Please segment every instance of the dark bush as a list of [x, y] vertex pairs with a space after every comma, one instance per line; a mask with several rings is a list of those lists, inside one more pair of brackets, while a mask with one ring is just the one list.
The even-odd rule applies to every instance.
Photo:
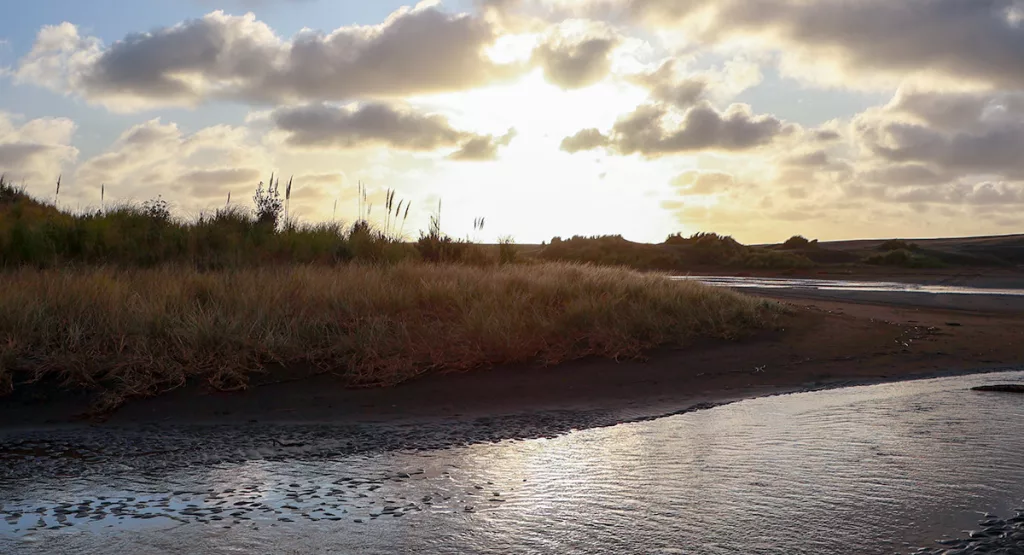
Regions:
[[781, 246], [782, 249], [789, 250], [799, 250], [817, 247], [817, 240], [811, 241], [800, 235], [796, 235], [786, 240]]
[[805, 256], [799, 254], [763, 249], [750, 249], [734, 261], [734, 265], [744, 268], [751, 269], [803, 269], [812, 267], [814, 264], [812, 260]]
[[515, 262], [518, 256], [517, 248], [513, 237], [509, 236], [499, 238], [498, 248], [499, 246], [499, 264], [511, 264]]
[[279, 190], [279, 177], [276, 182], [272, 173], [269, 183], [265, 187], [263, 182], [260, 182], [254, 195], [253, 200], [256, 206], [256, 219], [258, 224], [274, 229], [276, 228], [284, 209], [284, 202], [281, 197]]
[[915, 243], [910, 243], [906, 241], [897, 239], [890, 239], [878, 246], [877, 250], [884, 252], [889, 251], [903, 250], [912, 251], [919, 250], [919, 246]]
[[693, 257], [698, 262], [704, 264], [728, 264], [743, 253], [745, 247], [729, 236], [723, 236], [713, 233], [706, 233], [702, 232], [694, 235], [690, 238]]
[[944, 266], [943, 262], [933, 257], [919, 254], [906, 249], [897, 249], [878, 254], [871, 255], [864, 259], [864, 263], [875, 265], [904, 267], [911, 268], [939, 268]]

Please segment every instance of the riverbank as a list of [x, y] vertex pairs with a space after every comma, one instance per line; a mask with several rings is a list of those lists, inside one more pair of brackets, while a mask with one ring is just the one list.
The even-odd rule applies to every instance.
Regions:
[[[662, 415], [705, 403], [809, 389], [942, 375], [959, 372], [1016, 367], [1024, 363], [1024, 315], [963, 310], [879, 305], [789, 298], [792, 313], [782, 316], [777, 330], [761, 331], [741, 342], [706, 340], [685, 349], [653, 351], [644, 361], [626, 360], [619, 362], [591, 358], [549, 367], [517, 364], [466, 373], [431, 374], [390, 388], [346, 390], [332, 376], [273, 373], [256, 376], [249, 391], [234, 393], [215, 392], [202, 388], [184, 388], [156, 398], [133, 401], [107, 417], [110, 424], [171, 423], [187, 424], [314, 423], [406, 423], [494, 418], [565, 411], [586, 414], [601, 413], [601, 424]], [[89, 406], [85, 399], [65, 399], [58, 403], [34, 403], [11, 399], [0, 404], [0, 426], [35, 426], [72, 421]], [[514, 438], [518, 432], [511, 428], [497, 436]], [[589, 425], [590, 418], [576, 424]]]

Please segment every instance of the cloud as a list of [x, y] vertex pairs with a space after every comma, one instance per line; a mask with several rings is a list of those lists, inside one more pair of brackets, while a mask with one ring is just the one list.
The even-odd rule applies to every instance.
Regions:
[[260, 172], [253, 168], [230, 168], [228, 169], [200, 170], [193, 170], [185, 173], [180, 176], [181, 180], [190, 184], [195, 187], [214, 187], [222, 185], [245, 184], [251, 185], [259, 180]]
[[454, 128], [445, 116], [417, 112], [407, 105], [376, 103], [366, 103], [339, 107], [323, 104], [278, 108], [268, 115], [275, 129], [285, 133], [285, 142], [293, 147], [319, 149], [351, 149], [384, 146], [401, 150], [428, 152], [444, 148], [459, 147], [453, 159], [478, 159], [496, 153], [498, 146], [511, 140], [513, 133], [499, 139], [489, 136], [479, 135]]
[[125, 199], [144, 200], [160, 196], [182, 202], [184, 208], [192, 210], [205, 209], [211, 199], [224, 199], [230, 190], [248, 193], [257, 183], [264, 168], [272, 167], [270, 155], [244, 127], [214, 126], [190, 134], [184, 132], [175, 124], [154, 119], [128, 128], [106, 151], [83, 162], [75, 171], [73, 193], [78, 195], [81, 202], [89, 204], [98, 202], [100, 185], [106, 184], [107, 199]]
[[579, 131], [575, 135], [564, 138], [560, 145], [561, 150], [570, 153], [574, 153], [587, 150], [592, 150], [609, 145], [609, 139], [596, 128], [590, 128]]
[[820, 129], [812, 132], [813, 140], [820, 142], [831, 142], [840, 140], [842, 136], [838, 131], [830, 129]]
[[1012, 213], [1019, 212], [1021, 205], [1024, 205], [1024, 186], [1020, 183], [994, 182], [982, 182], [977, 184], [957, 183], [940, 186], [887, 188], [877, 188], [870, 191], [871, 196], [876, 200], [888, 203], [922, 203], [984, 207], [991, 210], [999, 211], [1010, 209]]
[[[1024, 69], [1019, 63], [1019, 54], [1024, 46], [1024, 30], [1019, 21], [1019, 4], [1011, 0], [905, 0], [898, 2], [883, 0], [843, 1], [761, 0], [754, 2], [730, 1], [718, 2], [706, 30], [706, 37], [755, 36], [783, 52], [797, 72], [839, 79], [852, 75], [876, 75], [892, 82], [914, 76], [960, 83], [966, 80], [996, 86], [1019, 87], [1024, 83]], [[823, 66], [832, 66], [830, 76]], [[846, 86], [857, 83], [837, 82]]]
[[[61, 205], [99, 206], [101, 185], [105, 185], [107, 206], [124, 201], [137, 202], [160, 197], [170, 202], [174, 214], [189, 217], [224, 206], [230, 192], [232, 205], [251, 209], [253, 192], [258, 182], [267, 180], [273, 171], [281, 176], [282, 185], [294, 175], [294, 186], [290, 214], [305, 221], [321, 221], [336, 216], [346, 220], [355, 214], [356, 179], [369, 183], [370, 197], [383, 197], [384, 185], [399, 190], [401, 199], [421, 201], [425, 195], [424, 176], [437, 162], [386, 148], [354, 151], [295, 149], [283, 147], [275, 133], [259, 126], [242, 127], [219, 125], [188, 132], [172, 122], [154, 119], [126, 128], [105, 151], [84, 161], [72, 172], [65, 172], [65, 186], [61, 191]], [[423, 215], [414, 213], [410, 218], [410, 226], [417, 219]]]
[[710, 85], [708, 78], [703, 75], [698, 75], [682, 77], [677, 73], [677, 62], [670, 59], [659, 66], [657, 70], [630, 77], [631, 81], [649, 90], [652, 99], [684, 109], [689, 108], [705, 97], [709, 91]]
[[43, 27], [38, 33], [33, 47], [30, 52], [21, 59], [13, 73], [17, 82], [29, 82], [55, 90], [66, 90], [71, 85], [69, 76], [79, 74], [91, 65], [100, 54], [101, 46], [99, 39], [85, 37], [81, 37], [76, 26], [66, 22], [59, 25]]
[[823, 150], [814, 150], [816, 151], [807, 152], [790, 156], [785, 159], [784, 163], [795, 166], [816, 167], [829, 165], [829, 157], [827, 152]]
[[777, 138], [793, 132], [795, 127], [769, 115], [754, 116], [748, 106], [735, 103], [722, 113], [706, 102], [702, 102], [685, 111], [677, 123], [669, 123], [669, 109], [662, 105], [642, 105], [633, 112], [619, 119], [607, 135], [592, 129], [583, 131], [562, 141], [562, 150], [573, 152], [605, 146], [617, 154], [626, 155], [637, 153], [649, 158], [673, 154], [689, 153], [709, 150], [728, 151], [740, 151], [753, 149], [770, 144]]
[[1024, 178], [1024, 157], [1020, 156], [1024, 149], [1024, 122], [995, 122], [988, 126], [966, 131], [947, 131], [921, 124], [897, 121], [867, 122], [861, 121], [856, 125], [860, 141], [871, 154], [885, 162], [901, 164], [916, 163], [942, 168], [952, 173], [985, 175], [1000, 174], [1009, 177]]
[[78, 150], [70, 144], [76, 128], [75, 122], [65, 118], [43, 118], [31, 120], [19, 125], [16, 117], [8, 113], [0, 111], [0, 174], [6, 174], [9, 179], [24, 181], [30, 185], [34, 182], [54, 180], [62, 171], [63, 165], [74, 161], [78, 155]]
[[892, 100], [883, 106], [869, 109], [853, 117], [849, 125], [848, 142], [832, 142], [827, 149], [794, 154], [784, 160], [788, 164], [827, 162], [826, 166], [813, 167], [802, 181], [811, 182], [827, 168], [837, 167], [836, 182], [847, 199], [866, 199], [883, 206], [907, 205], [919, 213], [930, 205], [981, 207], [1008, 217], [1024, 204], [1024, 161], [1020, 155], [1024, 150], [1024, 108], [1019, 93], [1002, 91], [976, 92], [902, 89], [896, 92]]
[[730, 99], [747, 89], [757, 85], [764, 79], [758, 65], [744, 60], [729, 60], [722, 69], [693, 72], [685, 72], [677, 59], [671, 58], [660, 64], [657, 70], [629, 76], [628, 80], [648, 90], [652, 100], [683, 109], [693, 106], [702, 100], [713, 98]]
[[684, 35], [693, 42], [706, 45], [731, 43], [777, 53], [786, 72], [809, 80], [843, 87], [871, 88], [886, 87], [910, 77], [959, 85], [968, 82], [1007, 88], [1020, 88], [1024, 83], [1024, 67], [1018, 61], [1024, 45], [1024, 10], [1018, 0], [718, 0], [712, 3], [705, 0], [524, 0], [501, 2], [502, 10], [536, 13], [553, 21], [563, 17], [588, 17]]
[[52, 147], [45, 145], [21, 143], [8, 143], [6, 144], [0, 144], [0, 167], [5, 168], [16, 168], [27, 164], [33, 158], [50, 150]]
[[858, 180], [865, 183], [874, 184], [903, 186], [910, 185], [936, 185], [948, 183], [952, 180], [953, 175], [920, 163], [888, 165], [878, 168], [868, 169], [858, 174]]
[[549, 34], [545, 41], [535, 48], [532, 57], [532, 62], [542, 68], [545, 76], [548, 81], [564, 89], [577, 89], [593, 85], [602, 80], [609, 74], [612, 64], [611, 55], [616, 46], [620, 45], [621, 39], [606, 27], [592, 24], [584, 28], [583, 32], [570, 33], [560, 28]]
[[711, 195], [728, 191], [736, 185], [736, 180], [734, 176], [726, 173], [716, 172], [686, 171], [673, 179], [671, 184], [680, 189], [681, 193], [689, 195]]
[[976, 129], [999, 122], [1018, 121], [1024, 120], [1024, 92], [970, 92], [915, 90], [899, 89], [892, 100], [883, 110], [891, 116], [905, 116], [917, 122], [948, 131]]
[[460, 161], [488, 161], [497, 159], [499, 147], [508, 146], [518, 133], [514, 128], [508, 130], [504, 135], [497, 137], [491, 135], [474, 137], [465, 143], [460, 149], [449, 156], [449, 159]]
[[308, 183], [312, 185], [325, 186], [338, 186], [347, 182], [346, 176], [339, 171], [334, 173], [309, 173], [296, 176], [296, 181], [302, 183]]
[[220, 11], [150, 32], [129, 35], [106, 48], [96, 38], [82, 38], [76, 26], [66, 23], [41, 30], [32, 52], [20, 61], [14, 73], [19, 81], [35, 83], [58, 91], [72, 93], [113, 110], [126, 111], [158, 106], [194, 106], [215, 98], [262, 103], [315, 102], [463, 90], [513, 77], [525, 69], [517, 64], [496, 64], [485, 53], [497, 38], [497, 31], [485, 20], [469, 14], [451, 14], [425, 3], [393, 12], [381, 25], [342, 27], [328, 34], [307, 30], [286, 41], [252, 14], [232, 16]]

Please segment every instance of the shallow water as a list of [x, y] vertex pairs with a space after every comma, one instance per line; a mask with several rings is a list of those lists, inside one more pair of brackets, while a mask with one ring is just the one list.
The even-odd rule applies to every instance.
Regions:
[[[2, 439], [22, 451], [5, 455], [0, 514], [0, 552], [7, 553], [272, 553], [340, 552], [347, 553], [902, 553], [980, 528], [985, 513], [1011, 518], [1024, 502], [1024, 396], [968, 391], [972, 385], [1024, 381], [1024, 371], [899, 383], [755, 399], [661, 419], [578, 431], [547, 439], [515, 440], [435, 450], [392, 450], [340, 455], [311, 452], [269, 461], [256, 450], [232, 462], [216, 462], [215, 453], [239, 449], [224, 435], [207, 444], [187, 443], [175, 456], [156, 454], [155, 459], [182, 463], [150, 466], [106, 460], [84, 435], [80, 445], [63, 435], [60, 453], [48, 453], [47, 432], [6, 432]], [[319, 442], [344, 442], [346, 429], [319, 428]], [[17, 470], [35, 464], [50, 470], [32, 476]], [[49, 457], [72, 461], [66, 467], [42, 464]], [[136, 436], [121, 448], [147, 449]], [[1024, 532], [1004, 522], [1003, 535]]]
[[983, 288], [960, 286], [919, 284], [895, 282], [835, 280], [718, 276], [674, 276], [673, 279], [682, 280], [695, 280], [711, 285], [735, 288], [770, 289], [784, 289], [830, 291], [932, 294], [1016, 296], [1024, 296], [1024, 289], [1014, 288]]

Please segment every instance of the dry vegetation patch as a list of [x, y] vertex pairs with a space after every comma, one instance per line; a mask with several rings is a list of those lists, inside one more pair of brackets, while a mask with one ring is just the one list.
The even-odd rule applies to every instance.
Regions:
[[312, 368], [337, 374], [343, 386], [392, 385], [428, 371], [462, 371], [504, 363], [529, 362], [552, 364], [585, 356], [634, 357], [650, 347], [686, 344], [702, 338], [736, 338], [772, 323], [779, 309], [775, 304], [693, 282], [680, 282], [627, 270], [560, 263], [479, 267], [445, 264], [403, 263], [395, 265], [276, 266], [209, 271], [180, 266], [145, 269], [19, 269], [0, 273], [0, 385], [5, 393], [36, 383], [58, 383], [61, 388], [94, 392], [107, 409], [129, 397], [154, 395], [189, 383], [207, 383], [219, 389], [245, 388], [250, 375], [270, 365]]

